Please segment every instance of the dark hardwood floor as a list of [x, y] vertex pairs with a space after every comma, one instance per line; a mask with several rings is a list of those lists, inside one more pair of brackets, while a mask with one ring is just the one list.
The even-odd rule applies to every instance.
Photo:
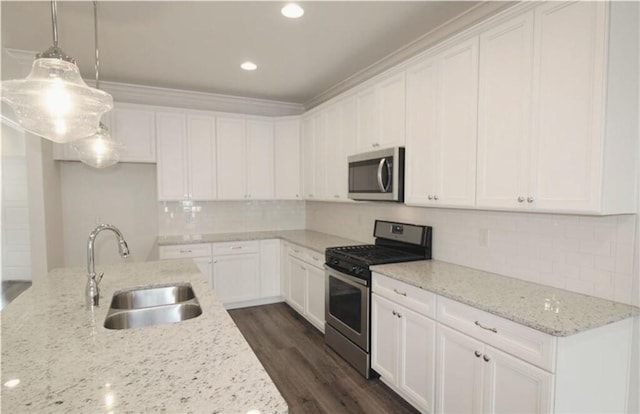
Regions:
[[361, 376], [347, 363], [325, 345], [323, 335], [289, 306], [283, 303], [233, 310], [229, 313], [289, 405], [289, 413], [294, 414], [305, 413], [365, 413], [369, 414], [384, 413], [400, 414], [405, 413], [418, 413], [415, 409], [399, 397], [378, 379], [366, 380]]

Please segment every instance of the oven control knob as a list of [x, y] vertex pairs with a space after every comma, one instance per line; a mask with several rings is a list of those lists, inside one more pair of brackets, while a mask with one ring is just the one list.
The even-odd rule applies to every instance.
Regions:
[[357, 275], [361, 275], [364, 271], [365, 270], [361, 267], [355, 266], [351, 268], [351, 272]]
[[335, 258], [331, 258], [330, 260], [330, 264], [337, 265], [339, 264], [339, 260]]

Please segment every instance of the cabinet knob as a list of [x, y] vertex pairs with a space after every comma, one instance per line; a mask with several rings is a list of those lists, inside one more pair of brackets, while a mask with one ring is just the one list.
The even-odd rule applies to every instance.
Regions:
[[480, 358], [482, 355], [479, 351], [476, 350], [474, 353], [476, 357]]
[[295, 197], [298, 198], [299, 198], [299, 194], [296, 194]]
[[427, 196], [428, 200], [432, 200], [433, 198], [433, 196], [431, 195], [429, 195]]
[[484, 355], [483, 358], [485, 362], [489, 362], [490, 360], [490, 358], [486, 355]]
[[435, 196], [434, 194], [433, 199], [437, 201], [438, 200], [438, 196], [436, 194]]
[[397, 316], [398, 318], [402, 318], [402, 314], [398, 312], [397, 311]]
[[523, 198], [525, 197], [519, 196], [517, 199], [517, 200], [519, 203], [523, 203], [525, 199]]
[[528, 204], [529, 203], [533, 203], [534, 201], [533, 197], [529, 196], [527, 199]]
[[397, 312], [394, 310], [392, 310], [392, 314], [395, 316], [397, 316]]

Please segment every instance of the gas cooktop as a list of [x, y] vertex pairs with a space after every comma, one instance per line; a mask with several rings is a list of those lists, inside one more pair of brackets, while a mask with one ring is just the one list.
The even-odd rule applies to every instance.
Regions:
[[392, 263], [408, 261], [421, 260], [425, 260], [425, 255], [391, 248], [377, 245], [358, 245], [354, 246], [349, 246], [335, 247], [327, 249], [327, 253], [335, 257], [347, 259], [370, 266], [378, 264]]

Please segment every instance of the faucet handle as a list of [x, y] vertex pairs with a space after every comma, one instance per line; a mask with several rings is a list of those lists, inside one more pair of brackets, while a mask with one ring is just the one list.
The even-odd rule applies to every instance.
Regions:
[[99, 274], [95, 276], [96, 285], [97, 284], [99, 284], [101, 280], [104, 275], [104, 272], [100, 272]]

